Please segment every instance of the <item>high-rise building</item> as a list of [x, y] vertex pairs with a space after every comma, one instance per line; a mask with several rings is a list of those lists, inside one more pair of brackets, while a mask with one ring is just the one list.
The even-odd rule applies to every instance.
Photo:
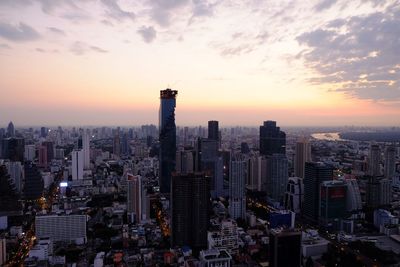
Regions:
[[366, 205], [371, 208], [376, 208], [380, 206], [387, 205], [391, 204], [392, 194], [392, 188], [390, 180], [385, 178], [382, 176], [367, 176], [366, 195]]
[[5, 216], [12, 215], [20, 215], [22, 207], [19, 201], [19, 196], [12, 181], [5, 165], [0, 165], [0, 216], [7, 215]]
[[378, 176], [381, 174], [380, 167], [381, 156], [381, 152], [380, 148], [378, 144], [371, 144], [370, 147], [369, 156], [368, 161], [369, 175], [374, 176]]
[[245, 158], [241, 155], [236, 155], [231, 161], [230, 168], [229, 191], [229, 212], [230, 216], [234, 219], [240, 218], [245, 219], [246, 213], [246, 192], [245, 183], [247, 175], [247, 162]]
[[195, 161], [196, 155], [195, 151], [186, 149], [184, 150], [177, 151], [176, 162], [176, 171], [180, 173], [186, 174], [187, 173], [193, 173], [195, 170]]
[[47, 151], [47, 163], [50, 163], [54, 158], [54, 143], [50, 141], [44, 141], [43, 143], [42, 141], [42, 146], [46, 147]]
[[210, 185], [211, 195], [214, 198], [221, 197], [225, 196], [224, 192], [223, 183], [223, 159], [218, 154], [218, 141], [210, 139], [202, 138], [198, 140], [198, 150], [197, 157], [199, 161], [199, 170], [206, 173], [211, 179]]
[[48, 165], [47, 149], [48, 148], [42, 145], [38, 147], [38, 166], [41, 167], [46, 168]]
[[178, 91], [169, 89], [165, 89], [160, 91], [160, 99], [159, 122], [159, 139], [160, 143], [159, 156], [160, 167], [159, 169], [160, 191], [163, 193], [170, 193], [171, 179], [172, 172], [176, 171], [175, 170], [176, 144], [176, 133], [175, 116], [176, 98]]
[[34, 160], [36, 156], [36, 149], [35, 145], [25, 145], [25, 149], [24, 156], [25, 160], [30, 161], [34, 161]]
[[86, 170], [90, 169], [90, 134], [89, 129], [85, 130], [84, 130], [82, 139], [83, 155], [84, 166], [83, 166]]
[[290, 266], [291, 267], [301, 267], [301, 242], [302, 236], [301, 231], [292, 230], [286, 229], [281, 229], [277, 228], [271, 230], [269, 238], [270, 250], [270, 255], [269, 266], [274, 267]]
[[8, 162], [7, 164], [6, 162], [8, 173], [15, 186], [17, 192], [21, 194], [23, 181], [23, 166], [22, 168], [21, 162]]
[[344, 179], [343, 181], [346, 183], [347, 187], [346, 204], [346, 208], [348, 212], [357, 211], [361, 210], [362, 208], [362, 204], [361, 195], [358, 183], [356, 179]]
[[266, 157], [267, 162], [267, 173], [266, 178], [267, 196], [275, 202], [283, 203], [284, 197], [285, 192], [288, 180], [288, 160], [284, 154], [273, 154]]
[[7, 259], [6, 240], [7, 239], [0, 237], [0, 266], [1, 266], [6, 263]]
[[305, 165], [305, 176], [303, 180], [304, 186], [304, 196], [303, 215], [307, 218], [317, 223], [319, 213], [320, 191], [320, 184], [324, 181], [328, 181], [333, 179], [333, 168], [322, 163], [306, 162]]
[[172, 246], [182, 246], [187, 245], [195, 249], [207, 248], [207, 231], [209, 220], [210, 191], [209, 188], [209, 178], [202, 173], [188, 174], [176, 174], [172, 175], [171, 186], [171, 240]]
[[83, 179], [83, 169], [84, 171], [83, 163], [84, 165], [83, 151], [81, 150], [74, 150], [71, 152], [72, 162], [72, 180], [79, 180]]
[[35, 200], [41, 197], [43, 193], [44, 185], [44, 183], [41, 174], [36, 165], [31, 162], [26, 162], [24, 166], [25, 179], [24, 194], [25, 198], [29, 200]]
[[285, 194], [285, 207], [288, 211], [289, 210], [298, 214], [301, 213], [303, 203], [304, 191], [303, 179], [298, 177], [290, 177], [288, 180], [287, 186]]
[[395, 145], [391, 144], [392, 145], [388, 145], [385, 150], [385, 172], [384, 174], [385, 178], [386, 178], [390, 180], [392, 179], [395, 173], [396, 169], [395, 160], [396, 162], [396, 149]]
[[131, 214], [134, 218], [135, 223], [140, 223], [142, 219], [142, 184], [141, 177], [138, 175], [135, 176], [131, 174], [127, 174], [127, 208], [128, 216]]
[[219, 141], [219, 125], [218, 121], [208, 121], [208, 139], [212, 140]]
[[305, 162], [311, 162], [311, 146], [309, 142], [306, 138], [301, 138], [303, 139], [298, 140], [296, 144], [295, 150], [294, 167], [295, 176], [302, 178], [304, 178], [304, 174]]
[[13, 137], [11, 138], [6, 138], [2, 140], [2, 158], [7, 159], [11, 161], [18, 161], [22, 162], [24, 161], [24, 157], [25, 141], [23, 138], [17, 138]]
[[7, 128], [7, 137], [15, 137], [15, 130], [13, 122], [10, 121]]
[[43, 238], [50, 238], [54, 242], [61, 241], [68, 242], [73, 241], [77, 241], [85, 243], [87, 239], [86, 236], [86, 229], [87, 215], [48, 215], [44, 216], [35, 216], [35, 234], [38, 239]]
[[260, 128], [259, 136], [260, 140], [260, 154], [263, 155], [282, 154], [286, 154], [286, 136], [285, 132], [281, 131], [279, 126], [278, 128], [275, 121], [265, 121], [263, 125]]
[[46, 127], [41, 127], [40, 135], [42, 138], [46, 138], [47, 136], [48, 131]]
[[319, 214], [319, 219], [321, 223], [326, 224], [336, 219], [344, 219], [347, 215], [346, 203], [347, 185], [344, 181], [340, 180], [332, 180], [330, 181], [323, 181], [320, 185], [320, 191]]
[[114, 135], [113, 142], [113, 154], [117, 156], [120, 156], [121, 154], [121, 143], [119, 134], [119, 130], [116, 131], [118, 132]]

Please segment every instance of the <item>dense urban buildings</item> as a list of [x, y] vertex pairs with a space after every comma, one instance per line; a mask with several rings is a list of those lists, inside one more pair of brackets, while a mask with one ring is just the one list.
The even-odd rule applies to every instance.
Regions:
[[333, 266], [340, 261], [346, 266], [366, 266], [370, 263], [393, 264], [400, 260], [399, 230], [400, 208], [400, 183], [399, 144], [395, 142], [380, 142], [345, 140], [337, 140], [335, 133], [320, 133], [316, 129], [280, 128], [275, 121], [267, 121], [260, 127], [222, 127], [218, 121], [208, 121], [208, 126], [175, 126], [176, 90], [161, 90], [160, 127], [154, 125], [103, 127], [15, 127], [9, 130], [0, 127], [1, 150], [0, 167], [0, 239], [5, 249], [1, 258], [9, 266], [21, 265], [30, 266], [75, 264], [82, 266], [153, 266], [157, 265], [182, 266], [248, 267], [261, 266]]

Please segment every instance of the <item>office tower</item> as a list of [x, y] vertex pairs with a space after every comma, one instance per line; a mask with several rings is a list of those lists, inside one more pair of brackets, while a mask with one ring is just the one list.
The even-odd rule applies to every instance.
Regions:
[[347, 186], [346, 203], [346, 210], [349, 212], [362, 210], [362, 204], [361, 195], [358, 183], [356, 179], [344, 179], [343, 181], [345, 182]]
[[381, 153], [380, 148], [378, 144], [371, 144], [370, 147], [370, 149], [368, 161], [369, 175], [374, 176], [379, 176], [380, 174], [380, 167]]
[[266, 166], [267, 174], [266, 178], [267, 186], [266, 184], [267, 190], [267, 196], [275, 202], [283, 203], [284, 197], [288, 179], [288, 160], [284, 154], [273, 154], [266, 157], [267, 164], [267, 168]]
[[322, 163], [306, 162], [305, 165], [305, 176], [303, 180], [304, 185], [304, 189], [303, 216], [317, 223], [319, 212], [320, 190], [320, 184], [324, 181], [328, 181], [333, 179], [333, 168]]
[[197, 157], [199, 160], [199, 170], [206, 173], [211, 179], [210, 185], [211, 195], [214, 198], [222, 197], [225, 196], [224, 191], [223, 184], [224, 186], [223, 177], [223, 159], [218, 154], [218, 141], [209, 139], [199, 138], [198, 143], [198, 150]]
[[195, 151], [194, 151], [190, 149], [187, 149], [183, 150], [177, 151], [176, 162], [176, 172], [183, 173], [183, 174], [196, 172], [195, 171], [195, 161], [196, 155]]
[[250, 153], [250, 149], [248, 144], [246, 142], [242, 142], [241, 145], [241, 152], [242, 154], [246, 154]]
[[344, 219], [347, 215], [346, 203], [347, 185], [344, 181], [340, 180], [332, 180], [330, 181], [323, 181], [320, 185], [320, 195], [319, 214], [319, 218], [320, 222], [326, 225], [327, 223], [331, 222], [335, 219]]
[[295, 176], [297, 177], [304, 178], [304, 174], [305, 162], [311, 162], [311, 146], [309, 142], [306, 138], [302, 138], [296, 143], [295, 152], [294, 166]]
[[288, 180], [287, 186], [285, 194], [285, 208], [298, 214], [301, 213], [303, 203], [304, 191], [303, 179], [298, 177], [290, 177]]
[[36, 165], [31, 162], [26, 162], [24, 166], [25, 180], [24, 193], [25, 199], [31, 200], [35, 200], [41, 197], [43, 193], [44, 185], [44, 183], [41, 174], [38, 169]]
[[200, 253], [199, 258], [200, 262], [199, 267], [230, 267], [231, 265], [232, 258], [230, 254], [225, 250], [212, 249], [210, 250], [202, 250]]
[[260, 155], [285, 154], [286, 152], [286, 136], [285, 132], [281, 131], [279, 126], [278, 128], [275, 121], [265, 121], [263, 125], [260, 128], [259, 136], [260, 148]]
[[34, 161], [34, 160], [36, 156], [36, 149], [35, 145], [25, 145], [24, 158], [25, 160], [30, 161]]
[[43, 143], [42, 141], [42, 146], [46, 147], [47, 151], [47, 163], [50, 163], [54, 158], [54, 143], [50, 141], [44, 141]]
[[43, 238], [50, 238], [53, 242], [62, 241], [67, 242], [74, 241], [80, 243], [86, 243], [86, 229], [87, 215], [47, 215], [43, 216], [35, 216], [35, 234], [38, 239]]
[[127, 174], [127, 207], [128, 217], [132, 214], [131, 216], [133, 216], [136, 223], [140, 223], [142, 219], [142, 185], [141, 177], [138, 175], [135, 176], [131, 174]]
[[83, 156], [83, 166], [85, 170], [89, 170], [90, 168], [90, 133], [88, 129], [86, 130], [84, 130], [82, 138]]
[[71, 152], [72, 164], [72, 180], [79, 180], [83, 179], [83, 170], [84, 170], [83, 166], [84, 162], [83, 155], [83, 151], [81, 150], [74, 150]]
[[385, 178], [382, 176], [367, 176], [366, 195], [366, 205], [371, 208], [376, 208], [380, 206], [387, 205], [391, 204], [392, 194], [392, 189], [391, 185], [390, 180]]
[[269, 236], [270, 255], [269, 266], [274, 267], [290, 266], [291, 267], [301, 267], [301, 240], [302, 236], [300, 231], [280, 229], [272, 229]]
[[125, 156], [129, 156], [130, 154], [130, 147], [128, 135], [129, 134], [125, 133], [122, 135], [121, 144], [121, 154]]
[[208, 121], [208, 139], [212, 140], [219, 141], [219, 125], [218, 121]]
[[5, 165], [0, 165], [0, 216], [15, 215], [19, 215], [22, 209], [21, 205], [19, 201], [19, 196], [14, 185], [12, 181]]
[[163, 193], [170, 193], [171, 175], [175, 171], [176, 143], [176, 133], [175, 116], [176, 98], [178, 91], [169, 89], [165, 89], [160, 91], [160, 99], [159, 122], [159, 143], [160, 141], [159, 158], [160, 165], [159, 172], [159, 179], [160, 191]]
[[24, 156], [25, 142], [23, 138], [17, 138], [11, 137], [13, 138], [6, 138], [2, 140], [2, 156], [4, 159], [8, 159], [11, 161], [18, 161], [23, 162], [24, 160]]
[[48, 164], [47, 155], [47, 147], [41, 145], [41, 146], [38, 147], [38, 166], [41, 167], [46, 168]]
[[195, 249], [207, 248], [207, 231], [209, 220], [209, 203], [210, 199], [209, 182], [210, 179], [202, 173], [196, 173], [194, 174], [173, 174], [171, 182], [171, 240], [172, 246], [181, 246], [188, 245]]
[[7, 164], [6, 162], [8, 173], [15, 186], [16, 191], [18, 194], [21, 193], [22, 190], [23, 170], [21, 163], [22, 162], [8, 162]]
[[41, 127], [40, 133], [40, 137], [44, 138], [48, 137], [47, 136], [48, 131], [46, 127]]
[[379, 200], [380, 205], [390, 205], [392, 200], [392, 185], [390, 180], [386, 178], [382, 178], [379, 182], [380, 197]]
[[10, 121], [7, 128], [7, 137], [12, 138], [10, 137], [15, 137], [15, 129], [13, 123]]
[[118, 132], [114, 135], [113, 142], [113, 154], [117, 156], [120, 156], [121, 154], [121, 144], [120, 140], [119, 131], [116, 131]]
[[189, 144], [189, 129], [188, 127], [184, 127], [184, 136], [183, 145], [186, 146]]
[[236, 155], [232, 160], [230, 166], [229, 192], [229, 212], [230, 216], [234, 219], [240, 218], [245, 219], [246, 213], [246, 199], [245, 184], [247, 173], [246, 174], [247, 168], [247, 162], [244, 157], [240, 155]]
[[7, 259], [6, 241], [6, 239], [1, 237], [0, 237], [0, 266], [1, 266], [6, 263]]
[[385, 178], [389, 179], [390, 180], [392, 179], [395, 173], [396, 169], [395, 161], [396, 159], [396, 149], [395, 145], [391, 144], [392, 145], [388, 145], [385, 150], [385, 172], [384, 174]]
[[261, 191], [261, 171], [260, 173], [261, 167], [260, 165], [261, 161], [261, 157], [257, 156], [254, 156], [248, 159], [248, 166], [247, 185], [250, 190]]

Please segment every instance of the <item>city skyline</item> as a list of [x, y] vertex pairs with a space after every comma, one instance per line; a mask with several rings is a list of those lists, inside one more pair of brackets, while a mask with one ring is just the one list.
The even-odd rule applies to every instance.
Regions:
[[126, 125], [157, 124], [159, 103], [157, 98], [159, 90], [170, 88], [179, 91], [176, 114], [176, 125], [205, 125], [209, 119], [220, 121], [223, 126], [256, 126], [267, 118], [279, 121], [282, 126], [393, 126], [398, 123], [400, 94], [399, 85], [400, 58], [397, 52], [400, 16], [399, 1], [315, 1], [304, 3], [297, 1], [266, 3], [262, 1], [105, 1], [69, 1], [18, 0], [0, 2], [0, 70], [3, 75], [0, 84], [4, 96], [0, 100], [0, 125], [6, 126], [10, 120], [18, 126]]

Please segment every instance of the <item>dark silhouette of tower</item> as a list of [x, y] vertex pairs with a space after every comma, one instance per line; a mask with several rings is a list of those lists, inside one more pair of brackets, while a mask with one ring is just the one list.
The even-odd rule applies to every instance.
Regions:
[[159, 123], [159, 137], [160, 145], [159, 156], [160, 166], [159, 179], [160, 191], [163, 193], [170, 193], [171, 174], [175, 171], [176, 159], [176, 131], [175, 118], [176, 96], [178, 93], [178, 91], [169, 89], [165, 89], [160, 91], [160, 100]]
[[286, 136], [285, 132], [281, 131], [279, 126], [278, 128], [275, 121], [265, 121], [263, 125], [260, 128], [260, 154], [263, 155], [282, 154], [286, 154]]
[[320, 190], [320, 184], [324, 181], [333, 180], [333, 168], [322, 163], [306, 162], [305, 165], [304, 190], [304, 196], [303, 215], [307, 218], [315, 222], [319, 221], [318, 220], [319, 212]]
[[35, 200], [41, 197], [43, 193], [43, 191], [44, 185], [42, 177], [36, 165], [31, 162], [26, 162], [24, 166], [25, 176], [25, 182], [24, 193], [25, 199], [31, 200]]
[[176, 173], [172, 175], [171, 186], [171, 225], [172, 231], [171, 240], [172, 246], [182, 246], [187, 245], [196, 250], [207, 248], [207, 231], [209, 219], [210, 191], [209, 187], [210, 179], [204, 173], [186, 174], [178, 174]]
[[11, 161], [18, 161], [22, 162], [24, 161], [24, 157], [25, 141], [23, 138], [16, 138], [12, 137], [14, 138], [6, 138], [2, 140], [2, 156], [4, 159], [8, 159]]
[[219, 141], [219, 125], [218, 121], [208, 121], [208, 139], [212, 140]]

